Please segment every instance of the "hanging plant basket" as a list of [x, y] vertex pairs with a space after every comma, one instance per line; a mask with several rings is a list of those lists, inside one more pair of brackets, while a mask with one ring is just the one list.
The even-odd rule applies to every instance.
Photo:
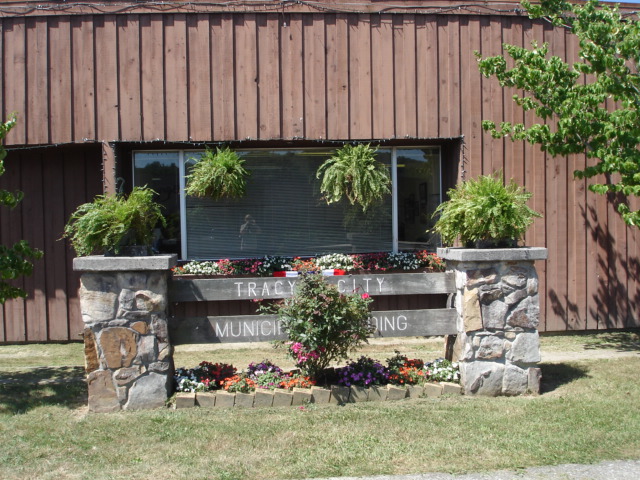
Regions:
[[353, 205], [359, 205], [365, 211], [374, 204], [382, 200], [384, 196], [391, 193], [391, 179], [387, 167], [375, 158], [376, 149], [367, 144], [350, 145], [346, 144], [320, 166], [316, 175], [318, 179], [322, 178], [320, 190], [328, 204], [338, 202], [344, 197]]
[[207, 197], [217, 200], [223, 198], [242, 198], [246, 192], [246, 179], [251, 174], [242, 166], [245, 162], [241, 160], [237, 153], [228, 148], [222, 150], [218, 147], [215, 151], [208, 149], [194, 166], [187, 178], [186, 194], [195, 197]]

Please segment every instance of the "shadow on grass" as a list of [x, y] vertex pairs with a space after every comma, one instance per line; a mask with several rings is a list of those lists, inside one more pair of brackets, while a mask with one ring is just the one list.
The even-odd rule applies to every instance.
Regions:
[[24, 413], [35, 408], [45, 406], [63, 406], [71, 409], [86, 405], [87, 401], [87, 389], [84, 377], [84, 369], [80, 367], [42, 367], [25, 370], [13, 371], [0, 371], [0, 414], [17, 414]]
[[541, 390], [541, 394], [551, 392], [564, 385], [581, 378], [588, 377], [588, 368], [581, 365], [564, 363], [551, 363], [547, 364], [543, 363], [540, 367], [542, 371]]
[[589, 350], [601, 349], [614, 350], [620, 352], [629, 352], [640, 351], [640, 331], [636, 329], [632, 330], [626, 331], [617, 331], [605, 332], [592, 337], [584, 345], [584, 349]]

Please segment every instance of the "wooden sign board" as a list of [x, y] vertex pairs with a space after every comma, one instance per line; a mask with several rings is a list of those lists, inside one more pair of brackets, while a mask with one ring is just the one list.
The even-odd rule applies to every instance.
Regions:
[[[169, 286], [169, 294], [172, 302], [272, 299], [289, 297], [293, 294], [298, 277], [252, 277], [196, 279], [177, 276], [173, 278]], [[374, 296], [379, 295], [439, 294], [453, 293], [455, 289], [453, 275], [449, 273], [394, 273], [387, 274], [329, 276], [325, 277], [328, 282], [336, 285], [341, 292], [350, 293], [367, 293]]]
[[[174, 318], [170, 320], [170, 336], [172, 344], [262, 342], [287, 339], [281, 328], [280, 323], [275, 315], [245, 315], [243, 316], [221, 316]], [[376, 327], [375, 337], [434, 336], [456, 334], [456, 309], [429, 309], [427, 310], [390, 311], [373, 311], [371, 321]]]

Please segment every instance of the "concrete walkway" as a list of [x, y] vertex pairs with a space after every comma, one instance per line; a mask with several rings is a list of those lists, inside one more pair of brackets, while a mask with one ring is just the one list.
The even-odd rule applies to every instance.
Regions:
[[581, 465], [571, 464], [542, 467], [534, 467], [520, 470], [510, 471], [506, 470], [458, 475], [442, 473], [432, 473], [408, 475], [387, 476], [351, 477], [334, 477], [314, 480], [640, 480], [640, 460], [631, 460], [629, 461], [608, 461], [590, 465]]

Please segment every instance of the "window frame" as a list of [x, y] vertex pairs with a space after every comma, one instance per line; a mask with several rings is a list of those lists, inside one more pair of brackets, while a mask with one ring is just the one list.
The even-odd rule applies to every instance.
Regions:
[[[399, 235], [399, 207], [398, 203], [399, 197], [398, 174], [398, 151], [403, 150], [437, 149], [439, 178], [438, 176], [439, 194], [438, 202], [443, 203], [443, 162], [442, 155], [443, 149], [441, 145], [382, 146], [378, 148], [391, 151], [391, 162], [390, 169], [392, 185], [391, 190], [391, 209], [392, 219], [391, 223], [392, 233], [392, 251], [398, 253], [400, 244]], [[176, 152], [178, 159], [178, 185], [180, 225], [180, 259], [188, 262], [187, 223], [187, 204], [185, 192], [186, 184], [186, 164], [189, 154], [203, 152], [204, 148], [195, 148], [181, 149], [171, 148], [169, 149], [148, 149], [132, 150], [132, 160], [131, 164], [132, 176], [135, 184], [135, 172], [136, 166], [135, 155], [139, 153]], [[271, 151], [276, 150], [280, 151], [297, 150], [325, 150], [327, 147], [295, 147], [279, 148], [269, 147], [267, 148], [236, 148], [236, 150], [249, 152], [254, 151]]]

